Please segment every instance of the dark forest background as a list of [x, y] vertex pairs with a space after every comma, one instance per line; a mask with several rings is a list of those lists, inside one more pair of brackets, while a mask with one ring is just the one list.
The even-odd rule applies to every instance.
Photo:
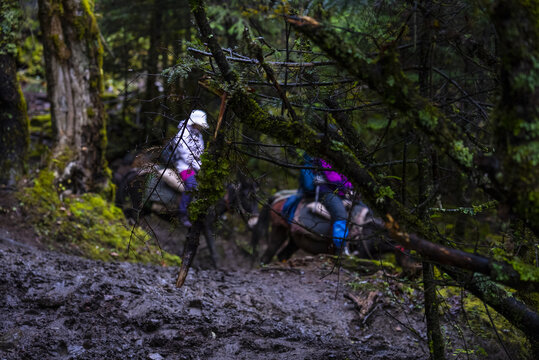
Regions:
[[[538, 239], [539, 231], [539, 7], [537, 1], [449, 1], [334, 0], [290, 1], [50, 0], [28, 1], [4, 0], [0, 8], [0, 160], [0, 181], [4, 189], [15, 192], [40, 233], [52, 242], [91, 239], [95, 233], [116, 239], [102, 246], [118, 251], [133, 233], [122, 218], [123, 214], [113, 205], [119, 174], [139, 157], [159, 150], [176, 133], [178, 124], [194, 109], [206, 110], [210, 126], [200, 180], [200, 194], [191, 207], [195, 224], [188, 236], [185, 255], [197, 249], [203, 218], [224, 192], [224, 184], [245, 179], [257, 183], [257, 198], [261, 207], [276, 190], [296, 189], [304, 151], [325, 159], [350, 179], [361, 199], [384, 221], [392, 239], [402, 245], [421, 264], [425, 311], [432, 358], [444, 358], [444, 343], [439, 316], [444, 291], [450, 288], [474, 295], [499, 318], [523, 334], [525, 353], [539, 355]], [[102, 227], [84, 230], [86, 215], [98, 207], [95, 223]], [[106, 258], [79, 245], [79, 252]], [[187, 271], [190, 263], [184, 261], [181, 268]]]

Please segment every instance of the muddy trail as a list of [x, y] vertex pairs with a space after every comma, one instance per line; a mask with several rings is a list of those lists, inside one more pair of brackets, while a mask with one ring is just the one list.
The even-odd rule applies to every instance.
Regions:
[[[314, 359], [428, 359], [428, 354], [420, 291], [403, 291], [397, 275], [375, 270], [368, 274], [333, 269], [333, 259], [323, 256], [297, 255], [286, 264], [276, 263], [266, 267], [253, 266], [231, 233], [217, 240], [221, 259], [218, 270], [209, 267], [209, 257], [203, 241], [184, 287], [179, 289], [174, 286], [178, 268], [118, 262], [99, 262], [43, 249], [26, 228], [5, 224], [0, 231], [0, 359]], [[176, 229], [156, 218], [150, 218], [148, 222], [166, 250], [179, 253], [185, 236], [185, 229]], [[493, 355], [499, 351], [494, 343]], [[457, 334], [447, 334], [457, 339]]]

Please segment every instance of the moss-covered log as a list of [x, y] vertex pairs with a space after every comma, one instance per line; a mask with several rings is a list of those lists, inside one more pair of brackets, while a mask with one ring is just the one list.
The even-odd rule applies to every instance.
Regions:
[[17, 177], [24, 173], [25, 163], [29, 142], [29, 125], [25, 100], [18, 81], [15, 57], [17, 51], [16, 38], [20, 21], [20, 11], [18, 1], [12, 0], [5, 0], [0, 7], [0, 133], [0, 177], [0, 184], [14, 185]]
[[481, 256], [427, 241], [414, 234], [410, 234], [399, 231], [398, 226], [390, 216], [385, 226], [389, 229], [392, 238], [404, 247], [408, 249], [413, 249], [421, 256], [437, 263], [456, 267], [462, 269], [482, 274], [489, 277], [493, 281], [503, 284], [515, 289], [519, 289], [531, 292], [539, 292], [539, 269], [531, 265], [525, 264], [517, 260], [513, 260], [508, 262], [497, 261]]
[[93, 2], [86, 0], [39, 0], [39, 16], [43, 37], [46, 69], [47, 91], [51, 106], [51, 116], [56, 143], [53, 153], [54, 158], [61, 159], [60, 171], [65, 172], [61, 176], [65, 186], [77, 192], [96, 191], [103, 191], [109, 184], [110, 175], [105, 160], [106, 141], [105, 114], [101, 96], [103, 87], [102, 74], [102, 49], [97, 23], [93, 13]]
[[[183, 286], [185, 280], [198, 247], [201, 230], [210, 207], [216, 203], [224, 194], [225, 190], [224, 183], [229, 174], [229, 170], [228, 163], [226, 159], [226, 150], [225, 135], [230, 124], [225, 123], [221, 129], [215, 133], [214, 139], [210, 142], [201, 159], [201, 173], [197, 175], [198, 187], [198, 193], [202, 195], [190, 204], [189, 208], [190, 218], [194, 222], [187, 236], [182, 256], [182, 262], [176, 283], [177, 288]], [[209, 25], [204, 7], [201, 2], [192, 0], [190, 4], [202, 37], [209, 45], [213, 49], [217, 48], [218, 44], [213, 35]], [[229, 83], [235, 79], [231, 77], [233, 73], [229, 71], [225, 71], [225, 78]], [[224, 117], [224, 113], [219, 115]]]
[[530, 342], [535, 358], [539, 357], [539, 315], [534, 311], [501, 288], [482, 275], [476, 273], [471, 276], [467, 274], [460, 273], [450, 268], [445, 267], [444, 270], [453, 277], [458, 280], [465, 289], [469, 291], [491, 307], [507, 319], [517, 328], [524, 332]]

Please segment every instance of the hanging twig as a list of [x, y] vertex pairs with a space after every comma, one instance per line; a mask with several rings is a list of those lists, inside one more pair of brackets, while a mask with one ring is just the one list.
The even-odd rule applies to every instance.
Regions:
[[217, 137], [217, 134], [222, 122], [226, 108], [227, 98], [227, 93], [223, 93], [221, 96], [221, 102], [219, 114], [217, 123], [216, 128], [214, 134], [214, 139], [218, 138]]

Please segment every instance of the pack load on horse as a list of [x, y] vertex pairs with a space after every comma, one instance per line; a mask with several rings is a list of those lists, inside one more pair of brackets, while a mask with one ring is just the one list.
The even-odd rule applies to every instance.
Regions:
[[[205, 128], [206, 116], [202, 110], [194, 110], [189, 119], [180, 123], [178, 134], [165, 145], [164, 149], [158, 152], [154, 149], [143, 153], [136, 157], [133, 168], [128, 171], [118, 183], [117, 203], [123, 210], [128, 218], [138, 221], [140, 216], [151, 212], [170, 220], [179, 220], [181, 224], [187, 227], [191, 226], [187, 216], [187, 208], [192, 199], [192, 191], [196, 189], [197, 184], [195, 175], [200, 169], [200, 156], [204, 148], [201, 131]], [[225, 195], [206, 215], [203, 230], [214, 267], [217, 263], [217, 254], [215, 248], [215, 240], [214, 224], [225, 212], [234, 210], [242, 216], [249, 230], [258, 220], [258, 204], [254, 195], [256, 190], [256, 184], [243, 178], [237, 183], [228, 184]]]
[[282, 190], [272, 196], [261, 212], [256, 229], [253, 233], [252, 243], [255, 254], [260, 238], [267, 238], [267, 247], [261, 258], [261, 263], [269, 263], [276, 254], [280, 261], [290, 258], [296, 250], [301, 249], [312, 254], [326, 253], [335, 254], [351, 251], [360, 258], [378, 258], [382, 253], [395, 252], [398, 262], [401, 263], [402, 250], [395, 246], [385, 231], [382, 220], [375, 217], [370, 209], [356, 197], [352, 190], [352, 186], [344, 176], [333, 171], [328, 163], [320, 159], [316, 160], [304, 154], [305, 166], [301, 171], [299, 190]]

